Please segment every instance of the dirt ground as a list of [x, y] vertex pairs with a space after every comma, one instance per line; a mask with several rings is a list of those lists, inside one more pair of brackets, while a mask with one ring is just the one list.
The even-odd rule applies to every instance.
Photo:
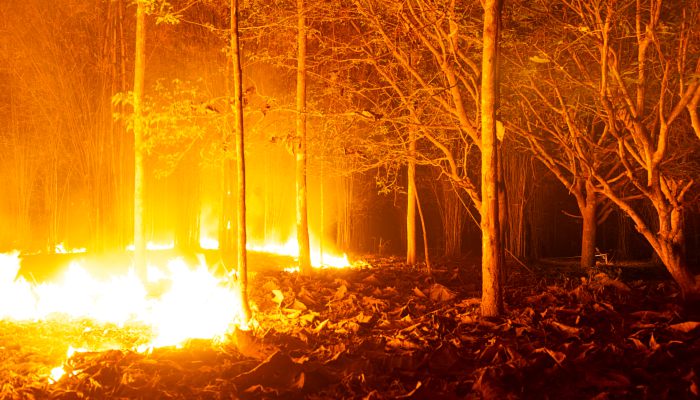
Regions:
[[[222, 342], [192, 341], [181, 348], [160, 348], [144, 354], [128, 350], [148, 341], [150, 334], [145, 327], [101, 325], [86, 320], [72, 321], [59, 318], [37, 322], [0, 321], [0, 399], [268, 399], [272, 398], [345, 399], [478, 399], [693, 399], [700, 394], [700, 323], [679, 306], [679, 295], [673, 284], [654, 268], [647, 270], [629, 266], [603, 266], [589, 274], [582, 274], [567, 263], [544, 263], [532, 266], [510, 265], [506, 289], [507, 313], [500, 319], [484, 319], [479, 316], [480, 268], [477, 261], [466, 260], [456, 265], [435, 265], [431, 275], [421, 268], [409, 268], [396, 259], [375, 259], [350, 270], [324, 270], [311, 277], [267, 269], [253, 274], [249, 283], [255, 318], [251, 331], [233, 333]], [[74, 354], [63, 367], [69, 372], [56, 382], [49, 382], [51, 369], [62, 364], [69, 346], [99, 348], [104, 351]]]

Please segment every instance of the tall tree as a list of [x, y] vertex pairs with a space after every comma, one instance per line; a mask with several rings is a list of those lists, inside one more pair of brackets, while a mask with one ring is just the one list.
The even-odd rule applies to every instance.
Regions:
[[143, 114], [144, 85], [145, 71], [145, 43], [146, 39], [145, 14], [146, 0], [141, 0], [137, 2], [136, 21], [136, 33], [134, 79], [133, 101], [134, 117], [134, 243], [134, 266], [137, 272], [142, 279], [146, 277], [146, 245], [145, 210], [145, 193], [144, 188], [145, 178], [144, 155], [144, 135], [146, 127]]
[[236, 161], [238, 202], [237, 217], [238, 237], [237, 235], [238, 280], [241, 302], [246, 320], [250, 320], [251, 314], [248, 299], [247, 254], [246, 244], [247, 240], [246, 233], [246, 191], [244, 145], [243, 106], [242, 73], [240, 56], [241, 54], [239, 36], [239, 13], [238, 0], [231, 0], [231, 52], [233, 72], [233, 94], [234, 128], [236, 143]]
[[484, 12], [481, 93], [481, 186], [482, 193], [481, 214], [482, 246], [482, 296], [481, 311], [483, 316], [498, 316], [504, 312], [502, 279], [503, 267], [502, 247], [499, 220], [498, 185], [497, 167], [498, 161], [498, 145], [496, 121], [498, 86], [497, 74], [498, 62], [498, 50], [499, 22], [501, 11], [501, 0], [487, 0], [483, 2]]
[[409, 132], [407, 176], [407, 200], [406, 223], [406, 251], [407, 249], [406, 261], [407, 265], [415, 265], [416, 261], [416, 184], [416, 164], [415, 160], [416, 146], [416, 136], [414, 128], [409, 127]]
[[[687, 263], [685, 251], [685, 213], [697, 177], [691, 174], [697, 161], [688, 142], [692, 134], [692, 111], [688, 117], [685, 112], [700, 91], [700, 81], [691, 78], [700, 71], [697, 47], [700, 43], [690, 28], [698, 19], [698, 7], [684, 7], [678, 3], [659, 0], [641, 0], [625, 3], [576, 0], [558, 3], [566, 13], [555, 19], [548, 16], [546, 24], [562, 27], [563, 37], [549, 49], [532, 40], [530, 49], [539, 51], [528, 58], [541, 65], [531, 83], [530, 92], [559, 119], [553, 125], [539, 119], [537, 128], [545, 129], [549, 138], [565, 133], [556, 143], [577, 166], [572, 185], [577, 179], [594, 205], [596, 195], [602, 195], [631, 219], [636, 229], [648, 242], [679, 286], [683, 297], [691, 301], [700, 300], [700, 288]], [[643, 200], [655, 217], [650, 219], [640, 206]], [[550, 1], [534, 3], [547, 10], [554, 6]], [[543, 43], [551, 45], [551, 39], [543, 38]], [[562, 161], [551, 159], [560, 166]]]
[[308, 226], [307, 193], [307, 126], [306, 103], [307, 74], [306, 69], [307, 45], [307, 33], [305, 0], [297, 0], [297, 9], [298, 19], [297, 44], [298, 48], [297, 59], [296, 126], [297, 143], [296, 150], [296, 218], [297, 237], [299, 250], [299, 267], [301, 275], [308, 275], [311, 271], [310, 248]]

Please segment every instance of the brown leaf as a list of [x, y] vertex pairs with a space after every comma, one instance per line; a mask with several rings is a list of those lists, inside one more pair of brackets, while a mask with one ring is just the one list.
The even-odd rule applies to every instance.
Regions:
[[561, 332], [573, 337], [574, 336], [578, 337], [580, 332], [579, 328], [569, 326], [555, 321], [551, 321], [550, 324], [552, 326], [559, 330]]
[[362, 281], [362, 282], [370, 285], [379, 286], [381, 283], [375, 276], [374, 274], [370, 274], [369, 276], [365, 277]]
[[422, 385], [421, 381], [418, 381], [416, 384], [415, 388], [409, 392], [403, 395], [400, 395], [395, 398], [400, 399], [410, 398], [420, 389]]
[[369, 323], [372, 318], [372, 316], [370, 315], [366, 315], [362, 312], [355, 317], [355, 319], [360, 323]]
[[546, 292], [538, 295], [529, 296], [524, 299], [525, 302], [529, 304], [538, 304], [547, 305], [556, 302], [556, 298], [550, 292]]
[[314, 332], [318, 332], [320, 331], [328, 324], [329, 320], [327, 319], [321, 322], [314, 328]]
[[302, 311], [307, 310], [307, 308], [305, 304], [298, 300], [295, 300], [292, 306], [292, 309]]
[[303, 389], [305, 381], [305, 375], [303, 370], [293, 382], [290, 387], [293, 389], [299, 390]]
[[277, 289], [273, 289], [272, 292], [274, 296], [272, 300], [274, 302], [280, 307], [284, 299], [284, 296], [281, 290]]
[[534, 351], [534, 353], [545, 353], [551, 357], [559, 366], [562, 366], [562, 362], [566, 359], [566, 355], [564, 353], [551, 350], [543, 347], [544, 348], [539, 348]]
[[657, 342], [653, 334], [653, 332], [649, 341], [649, 348], [653, 351], [659, 350], [660, 346]]
[[611, 279], [607, 274], [603, 273], [598, 273], [593, 277], [591, 282], [594, 286], [599, 285], [603, 287], [612, 287], [620, 291], [627, 292], [631, 292], [631, 289], [625, 284], [617, 279]]
[[688, 333], [700, 327], [700, 322], [694, 321], [688, 321], [684, 322], [671, 325], [668, 328], [675, 331], [686, 333]]
[[414, 287], [413, 292], [416, 296], [423, 298], [425, 298], [427, 297], [421, 290], [416, 287]]
[[452, 291], [446, 287], [440, 284], [436, 283], [429, 288], [429, 296], [432, 301], [446, 302], [452, 300], [456, 297], [456, 293]]
[[348, 290], [347, 286], [343, 284], [336, 290], [336, 292], [333, 297], [336, 300], [342, 300], [345, 296], [346, 295]]
[[633, 337], [626, 338], [633, 342], [635, 346], [638, 350], [648, 350], [646, 346], [638, 339]]

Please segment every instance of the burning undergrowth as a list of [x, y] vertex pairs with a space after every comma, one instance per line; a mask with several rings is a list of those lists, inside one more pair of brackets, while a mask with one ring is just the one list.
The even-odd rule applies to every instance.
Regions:
[[[375, 260], [374, 267], [321, 271], [311, 278], [281, 271], [262, 271], [251, 276], [251, 296], [256, 312], [252, 331], [231, 331], [222, 341], [190, 340], [178, 347], [163, 347], [144, 352], [129, 350], [149, 341], [149, 330], [142, 326], [102, 324], [89, 320], [52, 319], [40, 322], [1, 322], [0, 327], [0, 398], [44, 398], [67, 399], [92, 398], [205, 399], [251, 398], [580, 398], [691, 398], [698, 395], [700, 352], [700, 323], [685, 319], [674, 298], [678, 294], [667, 281], [623, 281], [601, 272], [587, 277], [546, 279], [517, 269], [510, 277], [507, 316], [496, 321], [479, 318], [478, 267], [438, 268], [432, 276], [389, 260]], [[104, 350], [76, 353], [65, 364], [65, 373], [56, 383], [49, 380], [51, 369], [63, 363], [69, 346]]]

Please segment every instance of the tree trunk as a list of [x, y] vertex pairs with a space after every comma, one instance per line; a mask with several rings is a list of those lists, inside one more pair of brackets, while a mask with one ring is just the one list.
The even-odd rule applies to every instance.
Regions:
[[498, 196], [497, 157], [498, 159], [496, 127], [497, 65], [498, 23], [500, 15], [500, 0], [486, 0], [482, 3], [484, 8], [481, 96], [481, 194], [482, 198], [481, 217], [482, 243], [482, 295], [481, 312], [484, 317], [493, 317], [501, 315], [504, 310], [503, 300], [501, 243], [498, 210], [499, 209]]
[[146, 275], [146, 246], [145, 209], [145, 194], [144, 187], [145, 181], [143, 141], [145, 128], [142, 106], [144, 91], [145, 61], [145, 8], [144, 3], [138, 0], [137, 5], [134, 83], [134, 96], [133, 100], [134, 116], [134, 266], [138, 275], [145, 281]]
[[409, 128], [409, 159], [407, 169], [408, 180], [407, 185], [407, 202], [406, 223], [407, 235], [406, 240], [407, 248], [406, 265], [415, 265], [416, 261], [416, 202], [417, 196], [415, 179], [416, 167], [414, 158], [416, 149], [415, 132], [413, 128]]
[[236, 142], [236, 161], [238, 202], [237, 221], [238, 233], [237, 237], [238, 273], [238, 280], [241, 302], [246, 321], [250, 320], [251, 314], [248, 299], [248, 294], [246, 234], [246, 191], [244, 145], [243, 106], [242, 83], [242, 74], [240, 58], [238, 15], [238, 0], [231, 0], [231, 47], [233, 74], [234, 126]]
[[424, 256], [426, 267], [427, 273], [432, 273], [432, 267], [430, 262], [429, 251], [428, 239], [426, 226], [423, 211], [421, 205], [419, 196], [417, 191], [415, 191], [415, 201], [418, 210], [421, 223], [423, 243], [424, 247]]
[[687, 264], [685, 240], [685, 222], [683, 209], [679, 208], [675, 208], [665, 215], [657, 210], [659, 217], [660, 230], [655, 248], [657, 254], [679, 287], [684, 301], [689, 305], [695, 306], [700, 304], [700, 285]]
[[585, 271], [591, 270], [595, 265], [596, 242], [597, 228], [597, 200], [591, 184], [587, 182], [586, 195], [584, 200], [578, 203], [582, 217], [582, 225], [581, 254], [580, 267]]
[[296, 154], [296, 214], [297, 236], [299, 251], [299, 270], [301, 275], [308, 275], [311, 271], [310, 248], [308, 226], [307, 193], [307, 181], [306, 177], [307, 157], [306, 134], [306, 61], [307, 43], [306, 36], [307, 32], [304, 0], [297, 0], [298, 24], [297, 82], [296, 107], [297, 111], [296, 130], [298, 144]]

